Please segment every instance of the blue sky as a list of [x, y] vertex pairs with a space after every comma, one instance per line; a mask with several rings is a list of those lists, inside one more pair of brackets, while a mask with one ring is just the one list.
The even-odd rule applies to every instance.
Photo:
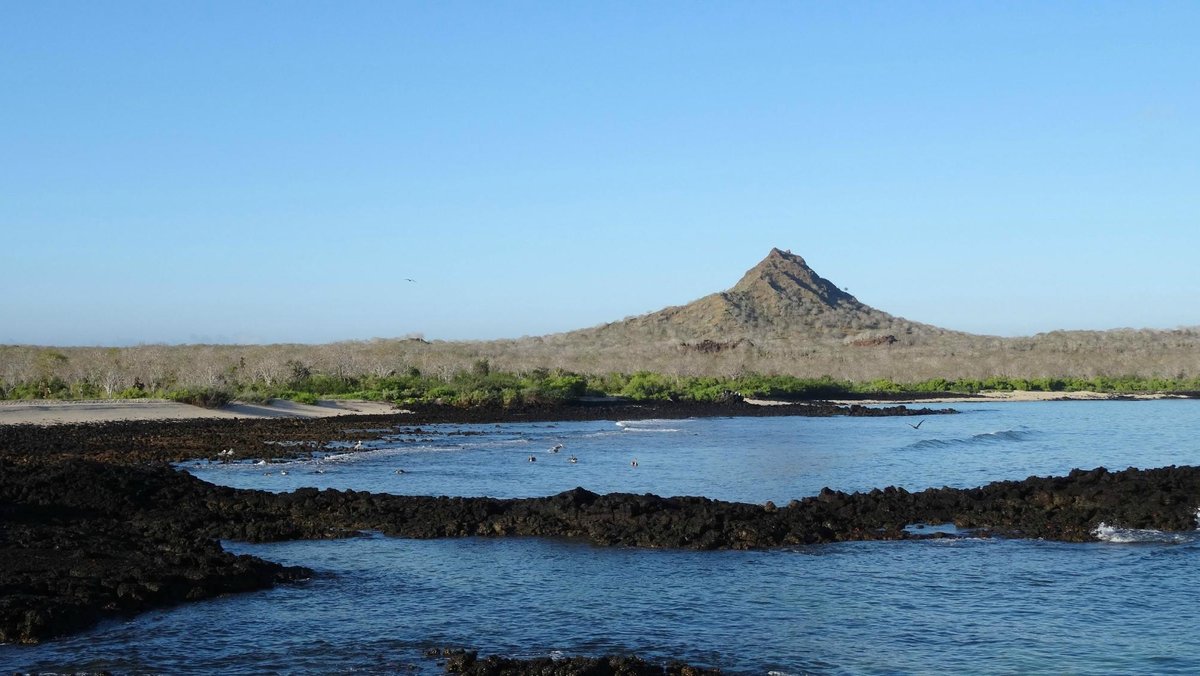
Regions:
[[314, 342], [421, 334], [430, 339], [512, 338], [581, 328], [690, 301], [730, 286], [775, 246], [803, 255], [816, 270], [874, 307], [915, 320], [973, 332], [1021, 336], [1057, 328], [1173, 327], [1200, 324], [1200, 4], [1192, 2], [917, 3], [911, 2], [404, 3], [400, 2], [0, 2], [0, 342], [68, 345], [155, 342]]

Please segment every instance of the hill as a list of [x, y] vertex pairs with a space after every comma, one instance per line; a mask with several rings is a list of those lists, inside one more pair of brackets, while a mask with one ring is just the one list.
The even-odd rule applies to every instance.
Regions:
[[691, 345], [745, 343], [759, 344], [776, 341], [818, 344], [830, 343], [913, 344], [951, 337], [966, 338], [968, 334], [959, 333], [893, 316], [864, 304], [810, 268], [801, 256], [775, 248], [728, 290], [706, 296], [686, 305], [673, 307], [622, 321], [566, 334], [571, 340], [634, 343], [666, 337]]
[[126, 348], [54, 348], [30, 346], [0, 346], [0, 389], [26, 384], [37, 391], [90, 392], [111, 396], [128, 388], [212, 387], [233, 383], [279, 384], [309, 373], [343, 380], [363, 375], [382, 376], [413, 371], [446, 379], [460, 371], [482, 368], [519, 372], [558, 368], [585, 374], [630, 373], [641, 370], [692, 376], [728, 376], [751, 373], [837, 378], [863, 382], [884, 378], [898, 382], [1000, 376], [1013, 378], [1127, 376], [1147, 378], [1191, 378], [1200, 376], [1200, 328], [1165, 330], [1056, 331], [1025, 338], [1003, 338], [963, 333], [897, 317], [867, 305], [812, 270], [800, 256], [775, 248], [730, 288], [681, 305], [590, 328], [544, 336], [492, 341], [427, 341], [416, 339], [377, 339], [317, 345], [148, 345]]

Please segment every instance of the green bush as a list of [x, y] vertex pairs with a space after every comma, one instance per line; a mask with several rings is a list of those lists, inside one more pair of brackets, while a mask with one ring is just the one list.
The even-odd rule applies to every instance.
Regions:
[[201, 389], [184, 389], [171, 391], [166, 394], [166, 398], [178, 402], [209, 408], [219, 408], [229, 404], [232, 399], [232, 393], [227, 390], [216, 388], [203, 388]]
[[318, 399], [317, 395], [311, 392], [295, 392], [291, 398], [291, 400], [302, 404], [315, 405], [318, 403]]
[[633, 375], [619, 394], [637, 400], [668, 400], [678, 391], [665, 375], [648, 372], [638, 372]]

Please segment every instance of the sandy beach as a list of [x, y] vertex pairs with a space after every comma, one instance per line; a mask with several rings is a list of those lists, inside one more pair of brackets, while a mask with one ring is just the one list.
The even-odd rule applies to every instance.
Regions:
[[1107, 393], [1088, 391], [1060, 392], [1028, 391], [992, 391], [969, 395], [906, 399], [902, 397], [897, 399], [835, 400], [831, 403], [844, 405], [855, 404], [914, 404], [937, 403], [958, 403], [988, 401], [1025, 402], [1049, 401], [1144, 400], [1189, 398], [1185, 395], [1154, 393]]
[[18, 401], [0, 401], [0, 424], [40, 424], [81, 423], [138, 420], [204, 419], [211, 418], [321, 418], [345, 415], [371, 415], [397, 413], [401, 411], [390, 403], [358, 400], [320, 400], [317, 405], [302, 404], [288, 400], [274, 399], [265, 404], [235, 402], [218, 409], [211, 409], [160, 399], [139, 399], [135, 400], [99, 400], [77, 401], [42, 400]]

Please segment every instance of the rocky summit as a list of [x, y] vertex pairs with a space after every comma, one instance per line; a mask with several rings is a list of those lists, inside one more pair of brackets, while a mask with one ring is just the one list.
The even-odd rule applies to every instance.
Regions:
[[626, 335], [629, 341], [644, 342], [668, 336], [704, 351], [714, 351], [769, 341], [786, 340], [809, 343], [911, 344], [951, 335], [967, 335], [900, 318], [868, 306], [812, 269], [801, 256], [774, 247], [766, 258], [753, 267], [730, 289], [709, 295], [682, 306], [669, 307], [659, 311], [567, 335], [581, 337], [591, 334], [610, 340], [617, 335]]

